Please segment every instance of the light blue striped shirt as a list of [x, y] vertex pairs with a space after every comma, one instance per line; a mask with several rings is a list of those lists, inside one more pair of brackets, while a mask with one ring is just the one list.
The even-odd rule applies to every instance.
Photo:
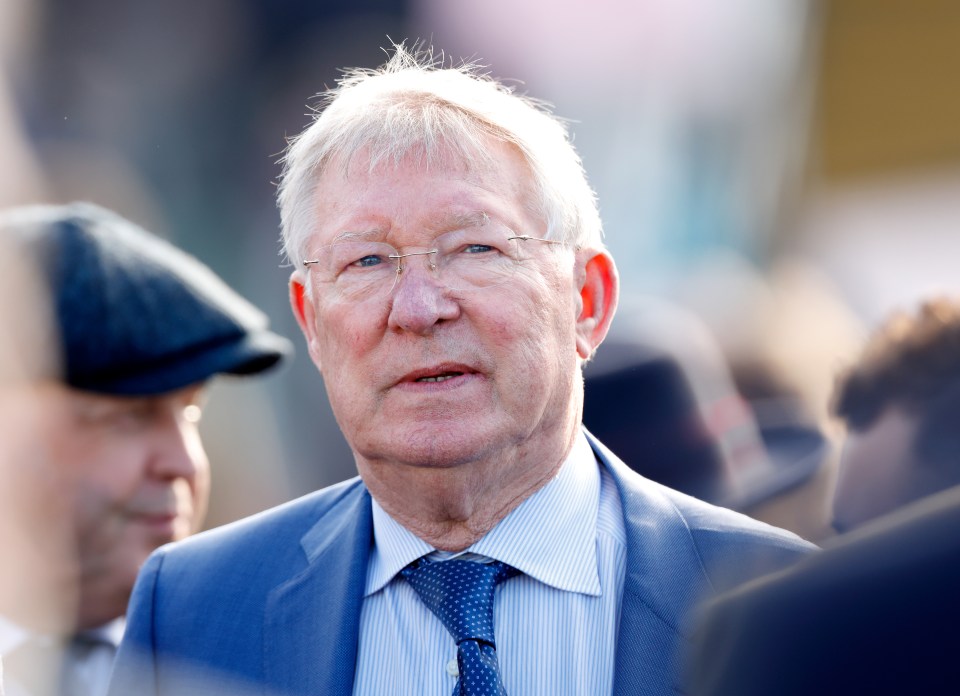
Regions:
[[404, 694], [450, 696], [456, 682], [456, 646], [449, 633], [397, 572], [424, 554], [442, 558], [465, 555], [504, 561], [523, 573], [498, 586], [494, 607], [497, 652], [505, 689], [510, 696], [611, 694], [615, 652], [626, 557], [626, 539], [619, 497], [612, 478], [598, 463], [582, 432], [555, 478], [521, 504], [480, 540], [461, 554], [441, 553], [394, 521], [374, 500], [373, 507], [374, 535], [360, 620], [360, 641], [353, 694], [364, 696]]

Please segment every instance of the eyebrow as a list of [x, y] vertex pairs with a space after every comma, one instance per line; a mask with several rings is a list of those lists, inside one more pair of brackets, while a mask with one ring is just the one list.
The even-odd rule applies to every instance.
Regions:
[[436, 231], [447, 231], [466, 228], [483, 226], [489, 223], [490, 219], [490, 215], [484, 210], [477, 210], [463, 213], [443, 214], [436, 217], [432, 223], [431, 228]]
[[386, 232], [381, 228], [377, 227], [363, 231], [344, 231], [334, 237], [330, 243], [334, 243], [342, 241], [359, 240], [367, 240], [379, 238], [381, 240], [386, 237]]

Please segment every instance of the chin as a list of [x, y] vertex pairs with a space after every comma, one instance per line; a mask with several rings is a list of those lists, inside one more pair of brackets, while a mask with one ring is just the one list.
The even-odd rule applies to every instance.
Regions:
[[437, 468], [448, 468], [463, 465], [484, 457], [494, 451], [501, 449], [505, 441], [502, 433], [490, 434], [475, 425], [461, 425], [455, 428], [434, 426], [410, 433], [403, 441], [393, 441], [393, 450], [397, 459], [421, 466]]
[[169, 541], [180, 541], [190, 536], [197, 531], [199, 531], [199, 525], [194, 523], [190, 520], [180, 520], [175, 527], [174, 531]]
[[513, 443], [521, 441], [526, 433], [516, 418], [495, 407], [449, 409], [442, 403], [434, 407], [388, 413], [376, 412], [349, 422], [363, 424], [360, 428], [344, 428], [344, 432], [354, 452], [361, 458], [371, 463], [395, 461], [417, 466], [438, 467], [454, 467], [486, 456], [490, 453], [507, 448]]

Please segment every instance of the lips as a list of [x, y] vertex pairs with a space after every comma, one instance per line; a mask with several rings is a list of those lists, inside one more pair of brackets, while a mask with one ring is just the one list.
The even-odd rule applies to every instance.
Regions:
[[427, 376], [419, 378], [414, 381], [419, 382], [441, 382], [463, 374], [462, 372], [451, 372], [433, 376]]
[[189, 506], [185, 505], [185, 501], [178, 501], [173, 495], [155, 498], [157, 499], [151, 500], [140, 499], [127, 506], [126, 513], [128, 517], [147, 522], [154, 522], [173, 521], [181, 517], [186, 518], [190, 517]]
[[129, 517], [154, 520], [165, 519], [173, 519], [179, 516], [178, 511], [166, 511], [160, 510], [152, 511], [139, 510], [129, 512]]
[[405, 374], [396, 384], [409, 383], [438, 383], [446, 381], [469, 374], [473, 374], [477, 371], [468, 366], [460, 364], [445, 364], [419, 369]]

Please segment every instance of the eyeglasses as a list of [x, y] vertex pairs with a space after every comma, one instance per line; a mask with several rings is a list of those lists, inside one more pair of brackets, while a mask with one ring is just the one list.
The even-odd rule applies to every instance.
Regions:
[[321, 247], [317, 257], [303, 262], [304, 267], [314, 272], [314, 278], [345, 299], [356, 301], [389, 294], [407, 268], [411, 257], [425, 256], [428, 268], [441, 284], [454, 291], [468, 291], [493, 287], [508, 282], [529, 257], [524, 255], [524, 243], [534, 241], [563, 246], [565, 242], [515, 234], [511, 229], [494, 225], [483, 225], [441, 234], [424, 250], [401, 253], [389, 244], [373, 241], [345, 240]]

